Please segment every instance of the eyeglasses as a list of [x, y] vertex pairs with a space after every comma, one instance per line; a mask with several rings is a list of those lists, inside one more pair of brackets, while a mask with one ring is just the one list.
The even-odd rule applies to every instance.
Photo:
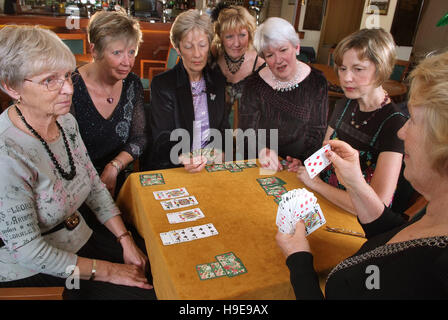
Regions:
[[36, 82], [32, 80], [28, 79], [23, 79], [26, 81], [41, 85], [45, 85], [49, 91], [59, 91], [63, 86], [66, 81], [70, 84], [73, 84], [74, 82], [72, 78], [73, 74], [75, 79], [77, 74], [73, 72], [68, 72], [64, 75], [64, 79], [58, 79], [51, 77], [50, 77], [39, 82]]

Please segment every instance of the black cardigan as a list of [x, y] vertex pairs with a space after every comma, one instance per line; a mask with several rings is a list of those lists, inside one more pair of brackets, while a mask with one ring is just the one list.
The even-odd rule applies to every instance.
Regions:
[[[368, 240], [353, 257], [365, 254], [369, 257], [348, 267], [337, 270], [338, 266], [331, 272], [327, 281], [325, 291], [325, 299], [448, 299], [448, 236], [434, 237], [424, 240], [420, 239], [385, 245], [394, 235], [420, 218], [407, 222], [389, 209], [385, 209], [382, 215], [376, 220], [366, 225], [362, 225]], [[305, 252], [297, 252], [288, 257], [286, 263], [291, 273], [291, 281], [297, 299], [324, 299], [323, 295], [320, 289], [317, 275], [313, 268], [313, 257], [311, 253]], [[372, 284], [374, 273], [368, 266], [373, 266], [376, 270], [378, 288], [373, 288], [365, 283]], [[376, 249], [375, 258], [368, 255]], [[439, 246], [433, 245], [438, 242]], [[345, 262], [349, 261], [349, 257]]]
[[[188, 131], [190, 139], [190, 146], [192, 145], [193, 135], [194, 108], [190, 82], [186, 71], [181, 60], [175, 67], [165, 72], [154, 77], [151, 83], [150, 102], [149, 108], [146, 113], [147, 117], [147, 122], [150, 126], [151, 132], [152, 147], [148, 154], [143, 158], [142, 170], [150, 170], [171, 168], [177, 166], [170, 159], [170, 155], [171, 149], [180, 141], [170, 141], [170, 135], [173, 130], [182, 128]], [[206, 83], [207, 99], [209, 118], [209, 128], [219, 130], [222, 136], [222, 146], [224, 150], [224, 130], [230, 127], [228, 119], [229, 112], [226, 108], [225, 103], [225, 78], [207, 65], [203, 71], [204, 78]]]

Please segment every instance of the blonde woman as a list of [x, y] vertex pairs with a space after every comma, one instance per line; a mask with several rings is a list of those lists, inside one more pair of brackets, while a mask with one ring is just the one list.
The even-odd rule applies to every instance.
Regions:
[[264, 59], [258, 56], [253, 46], [253, 41], [256, 24], [255, 18], [249, 13], [247, 9], [241, 6], [225, 6], [222, 1], [212, 12], [212, 17], [214, 17], [214, 31], [215, 33], [212, 46], [212, 52], [214, 53], [219, 69], [225, 77], [227, 81], [227, 92], [229, 96], [229, 104], [232, 105], [235, 99], [240, 99], [246, 78], [264, 66]]

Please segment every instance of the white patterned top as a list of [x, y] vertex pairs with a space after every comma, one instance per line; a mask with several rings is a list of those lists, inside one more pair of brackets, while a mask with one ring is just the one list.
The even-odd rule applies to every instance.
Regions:
[[[101, 181], [88, 156], [75, 119], [71, 114], [60, 116], [58, 120], [66, 135], [76, 167], [76, 177], [70, 181], [63, 179], [60, 175], [40, 141], [15, 127], [9, 118], [7, 109], [0, 116], [0, 237], [5, 244], [0, 250], [0, 282], [22, 279], [41, 273], [64, 277], [69, 275], [67, 268], [76, 264], [77, 260], [76, 252], [90, 239], [92, 231], [81, 217], [81, 222], [72, 232], [64, 228], [56, 232], [44, 236], [40, 233], [50, 230], [76, 211], [85, 201], [102, 223], [120, 213], [109, 193]], [[66, 171], [70, 166], [61, 134], [58, 140], [48, 144], [57, 160]]]

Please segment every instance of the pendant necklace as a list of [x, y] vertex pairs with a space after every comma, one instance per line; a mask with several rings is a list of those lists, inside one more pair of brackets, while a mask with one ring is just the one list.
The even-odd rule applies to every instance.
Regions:
[[234, 74], [239, 71], [240, 68], [245, 59], [245, 54], [244, 54], [238, 59], [234, 60], [227, 54], [225, 50], [224, 51], [224, 56], [227, 67], [229, 71], [233, 74]]
[[64, 171], [52, 152], [49, 147], [47, 143], [37, 132], [25, 119], [23, 115], [19, 109], [16, 104], [15, 108], [17, 113], [22, 121], [28, 129], [43, 145], [53, 163], [62, 177], [66, 180], [71, 180], [75, 177], [76, 173], [76, 168], [70, 148], [63, 129], [61, 125], [56, 121], [56, 125], [62, 134], [64, 145], [68, 156], [70, 167], [70, 172], [68, 173]]
[[[360, 123], [356, 123], [355, 118], [356, 112], [357, 110], [355, 105], [354, 109], [351, 114], [351, 125], [358, 129], [363, 126], [367, 125], [367, 124], [387, 103], [389, 99], [389, 96], [387, 92], [385, 91], [384, 90], [385, 97], [383, 101], [381, 102], [380, 107], [372, 112], [368, 119], [364, 120]], [[358, 110], [359, 108], [359, 103], [358, 105]]]

